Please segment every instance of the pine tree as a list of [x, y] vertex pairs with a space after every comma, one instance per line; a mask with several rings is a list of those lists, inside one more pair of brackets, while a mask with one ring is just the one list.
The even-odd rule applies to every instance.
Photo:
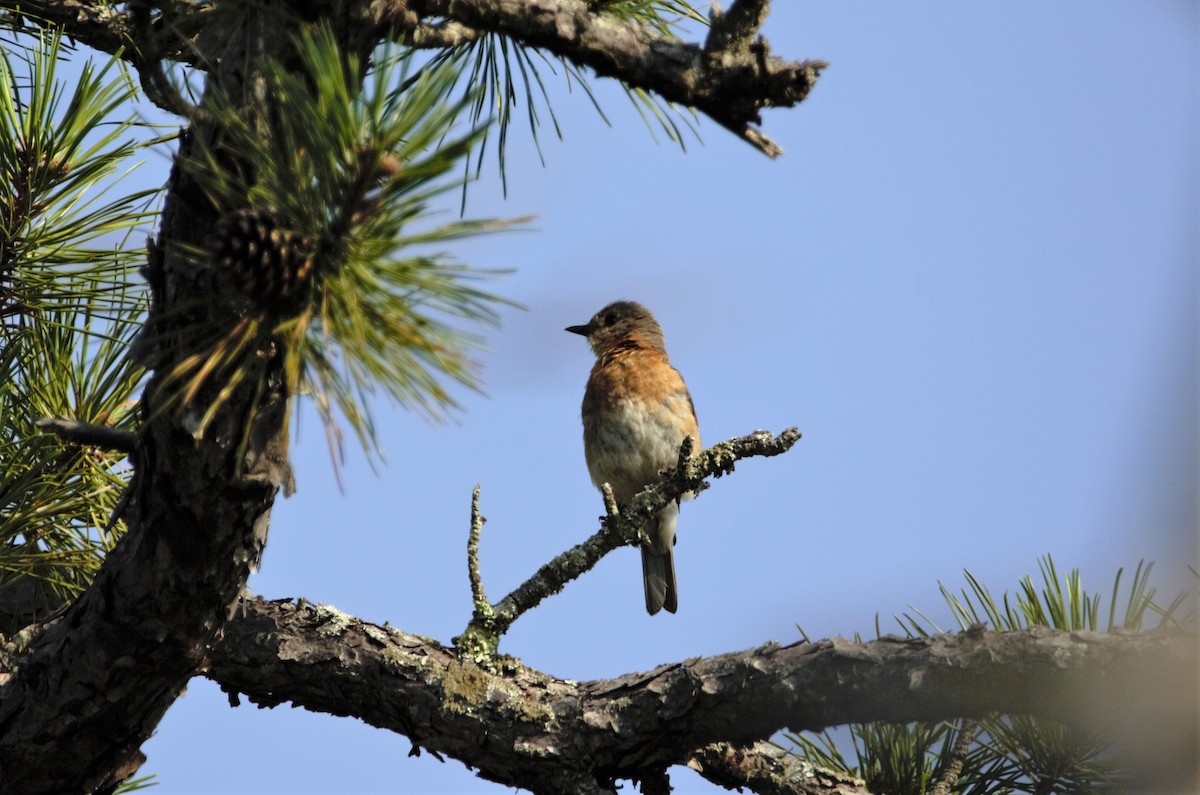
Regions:
[[[640, 522], [686, 492], [698, 492], [744, 457], [785, 453], [800, 435], [758, 433], [716, 445], [694, 460], [685, 445], [676, 470], [625, 507], [612, 505], [600, 531], [493, 604], [486, 596], [475, 556], [481, 524], [477, 491], [471, 521], [474, 618], [450, 646], [366, 623], [324, 607], [248, 598], [244, 587], [264, 548], [273, 498], [294, 489], [288, 450], [289, 416], [298, 400], [312, 401], [333, 440], [347, 427], [370, 456], [377, 452], [367, 394], [379, 392], [434, 419], [454, 408], [452, 384], [477, 386], [473, 354], [506, 301], [490, 275], [427, 249], [521, 226], [521, 219], [432, 220], [432, 200], [462, 186], [488, 152], [503, 160], [518, 91], [527, 108], [549, 107], [542, 73], [552, 64], [586, 89], [589, 72], [620, 82], [648, 121], [677, 142], [700, 113], [772, 158], [782, 150], [759, 130], [761, 109], [801, 103], [826, 64], [776, 58], [759, 34], [769, 3], [740, 0], [706, 18], [682, 0], [431, 0], [407, 3], [4, 3], [0, 169], [9, 191], [0, 206], [0, 607], [0, 788], [13, 793], [109, 792], [140, 787], [141, 746], [190, 679], [202, 672], [261, 705], [290, 702], [367, 721], [477, 768], [486, 779], [539, 792], [612, 792], [617, 780], [636, 780], [644, 793], [669, 791], [668, 766], [688, 763], [717, 784], [763, 792], [1050, 792], [1119, 787], [1130, 762], [1092, 729], [1094, 716], [1057, 692], [1067, 683], [1120, 683], [1131, 712], [1159, 709], [1154, 682], [1195, 665], [1181, 599], [1160, 607], [1140, 567], [1120, 622], [1115, 583], [1104, 636], [1077, 638], [1102, 624], [1099, 598], [1043, 561], [1044, 593], [1024, 582], [1017, 606], [1000, 605], [974, 580], [960, 598], [946, 592], [962, 632], [938, 635], [922, 618], [901, 620], [908, 639], [804, 644], [691, 661], [650, 688], [635, 676], [590, 693], [498, 654], [501, 637], [516, 619], [620, 545], [637, 545]], [[171, 147], [174, 168], [164, 189], [124, 192], [124, 168], [148, 146]], [[828, 735], [794, 735], [788, 751], [762, 742], [786, 727], [821, 729], [851, 723], [854, 760]], [[55, 71], [75, 42], [104, 54], [70, 86]], [[166, 133], [137, 121], [138, 84], [145, 97], [182, 121]], [[336, 672], [311, 664], [333, 643], [371, 650]], [[692, 717], [668, 729], [658, 722], [665, 701]], [[903, 690], [915, 670], [933, 684], [913, 696]], [[702, 44], [683, 42], [680, 21], [705, 31]], [[280, 637], [312, 654], [279, 658]], [[621, 713], [620, 732], [597, 716]], [[1153, 610], [1163, 631], [1142, 631]], [[864, 658], [889, 675], [862, 674]], [[991, 683], [972, 689], [962, 671]]]

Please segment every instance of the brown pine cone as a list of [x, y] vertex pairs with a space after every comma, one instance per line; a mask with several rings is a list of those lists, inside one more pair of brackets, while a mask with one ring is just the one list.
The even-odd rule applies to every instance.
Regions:
[[269, 210], [243, 210], [228, 214], [218, 221], [210, 249], [217, 265], [230, 281], [260, 308], [273, 311], [296, 311], [308, 300], [316, 268], [316, 245], [311, 239], [282, 225], [283, 220], [276, 212]]

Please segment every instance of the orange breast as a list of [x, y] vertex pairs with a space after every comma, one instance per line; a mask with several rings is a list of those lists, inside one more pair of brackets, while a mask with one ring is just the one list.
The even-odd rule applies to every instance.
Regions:
[[598, 360], [591, 373], [583, 401], [584, 442], [589, 470], [594, 484], [610, 483], [619, 502], [627, 500], [643, 487], [657, 479], [660, 471], [675, 466], [680, 445], [687, 435], [693, 436], [698, 451], [700, 439], [691, 399], [683, 379], [661, 354], [652, 350], [633, 348], [609, 353]]

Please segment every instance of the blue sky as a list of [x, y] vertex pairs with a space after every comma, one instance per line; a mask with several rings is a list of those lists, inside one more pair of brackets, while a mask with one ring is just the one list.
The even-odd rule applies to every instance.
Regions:
[[[653, 140], [619, 92], [595, 82], [614, 125], [606, 128], [579, 90], [553, 98], [567, 138], [561, 145], [543, 130], [544, 169], [526, 133], [512, 135], [507, 200], [493, 170], [470, 191], [470, 216], [539, 216], [531, 231], [474, 241], [454, 251], [473, 266], [516, 270], [495, 287], [527, 308], [508, 312], [482, 360], [487, 395], [465, 394], [457, 421], [437, 427], [408, 412], [377, 406], [387, 465], [376, 474], [350, 449], [342, 492], [335, 486], [321, 428], [304, 412], [293, 451], [301, 490], [277, 506], [263, 569], [250, 583], [256, 594], [327, 602], [361, 618], [450, 641], [471, 613], [464, 554], [471, 487], [482, 483], [482, 569], [492, 599], [501, 597], [550, 557], [594, 532], [602, 506], [584, 466], [578, 404], [592, 359], [583, 340], [562, 331], [618, 297], [639, 300], [661, 319], [672, 360], [690, 384], [705, 442], [797, 425], [805, 437], [786, 457], [746, 462], [681, 512], [677, 553], [680, 613], [645, 615], [636, 550], [622, 549], [513, 626], [501, 649], [548, 673], [573, 680], [613, 676], [667, 662], [797, 638], [866, 633], [913, 606], [951, 625], [936, 586], [962, 587], [964, 567], [997, 592], [1010, 591], [1050, 552], [1061, 569], [1079, 567], [1089, 588], [1105, 591], [1119, 567], [1153, 559], [1164, 593], [1188, 587], [1187, 563], [1196, 561], [1197, 410], [1198, 12], [1192, 1], [976, 4], [828, 2], [776, 2], [765, 32], [777, 54], [832, 62], [801, 108], [766, 113], [765, 129], [787, 152], [774, 163], [706, 120], [686, 151]], [[162, 793], [500, 792], [453, 761], [408, 757], [409, 740], [356, 722], [287, 708], [231, 707], [213, 684], [196, 679], [144, 748]], [[673, 770], [676, 792], [718, 791], [686, 770]]]

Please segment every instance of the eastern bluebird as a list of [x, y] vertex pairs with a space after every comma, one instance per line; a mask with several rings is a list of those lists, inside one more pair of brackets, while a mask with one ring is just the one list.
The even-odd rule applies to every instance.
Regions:
[[[600, 310], [586, 325], [568, 327], [566, 331], [585, 336], [597, 358], [589, 376], [582, 405], [585, 456], [592, 481], [598, 487], [608, 482], [618, 503], [623, 504], [677, 463], [680, 447], [685, 437], [692, 436], [695, 450], [700, 450], [700, 437], [691, 396], [680, 374], [669, 363], [660, 326], [649, 311], [635, 302], [617, 301]], [[653, 526], [646, 529], [650, 541], [641, 548], [647, 612], [653, 615], [663, 608], [673, 613], [677, 610], [677, 587], [673, 556], [678, 500], [662, 510]]]

